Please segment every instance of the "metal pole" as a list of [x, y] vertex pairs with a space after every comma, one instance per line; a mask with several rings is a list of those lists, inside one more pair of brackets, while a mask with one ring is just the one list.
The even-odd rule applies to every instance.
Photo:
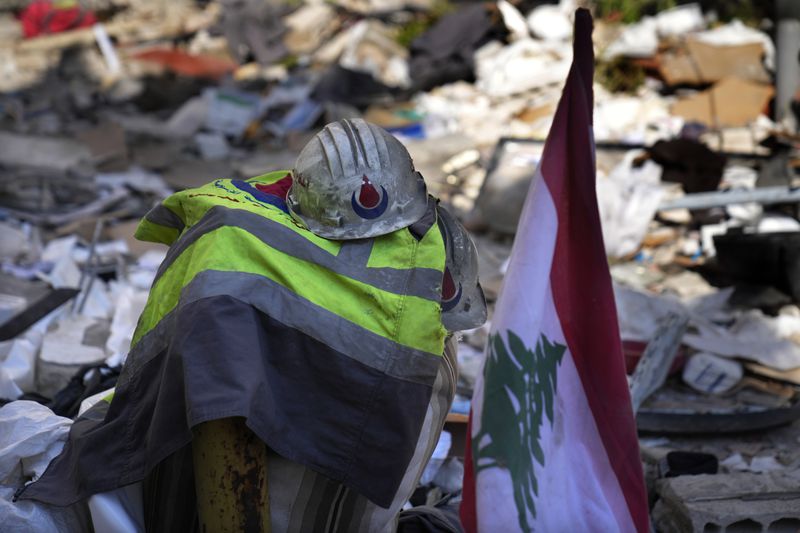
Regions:
[[787, 187], [765, 187], [748, 190], [728, 190], [689, 194], [680, 198], [664, 202], [659, 206], [657, 210], [686, 209], [706, 209], [714, 207], [722, 207], [732, 204], [749, 203], [753, 202], [765, 205], [787, 203], [800, 203], [800, 190]]
[[235, 532], [270, 533], [271, 529], [267, 475], [267, 447], [246, 425], [243, 418], [226, 418], [202, 423], [194, 428], [192, 445], [197, 503], [201, 531], [220, 533]]

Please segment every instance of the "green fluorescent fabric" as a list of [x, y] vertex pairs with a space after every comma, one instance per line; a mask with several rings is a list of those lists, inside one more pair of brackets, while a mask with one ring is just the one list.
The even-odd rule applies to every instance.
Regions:
[[[441, 324], [439, 297], [445, 255], [441, 234], [434, 223], [419, 241], [406, 229], [366, 241], [332, 241], [320, 238], [299, 225], [278, 207], [262, 202], [230, 180], [217, 180], [207, 185], [173, 194], [144, 218], [137, 231], [137, 238], [171, 245], [179, 235], [183, 237], [170, 252], [151, 291], [151, 296], [141, 317], [133, 341], [133, 346], [178, 304], [183, 289], [201, 272], [210, 271], [251, 274], [265, 277], [311, 303], [335, 314], [356, 326], [405, 347], [438, 356], [442, 354], [445, 331]], [[245, 181], [252, 186], [270, 184], [286, 176], [287, 171], [278, 171]]]

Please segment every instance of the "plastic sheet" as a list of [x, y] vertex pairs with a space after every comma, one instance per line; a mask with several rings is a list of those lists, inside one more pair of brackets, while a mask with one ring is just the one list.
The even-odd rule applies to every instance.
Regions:
[[597, 186], [598, 204], [601, 216], [603, 236], [607, 255], [614, 257], [622, 257], [636, 252], [656, 212], [662, 196], [660, 184], [661, 167], [649, 161], [639, 168], [633, 168], [632, 162], [637, 152], [630, 152], [622, 163], [615, 168], [607, 177], [598, 179]]
[[11, 502], [15, 491], [26, 482], [37, 479], [44, 471], [51, 460], [62, 451], [72, 420], [54, 415], [47, 407], [34, 402], [16, 400], [0, 408], [0, 514], [3, 532], [20, 532], [55, 533], [90, 530], [86, 507], [79, 504], [63, 508], [50, 506], [31, 501]]

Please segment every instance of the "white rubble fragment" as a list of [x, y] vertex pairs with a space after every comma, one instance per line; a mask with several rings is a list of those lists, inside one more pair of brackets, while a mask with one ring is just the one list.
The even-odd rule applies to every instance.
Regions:
[[796, 219], [789, 216], [777, 214], [769, 214], [762, 217], [759, 221], [757, 227], [757, 233], [794, 232], [800, 231], [800, 222]]
[[100, 173], [95, 176], [95, 182], [100, 185], [105, 185], [111, 187], [116, 187], [127, 186], [132, 188], [137, 191], [154, 194], [163, 197], [170, 195], [173, 191], [166, 183], [164, 179], [158, 174], [134, 165], [122, 172], [106, 173]]
[[407, 50], [394, 40], [392, 30], [384, 24], [377, 21], [362, 20], [349, 29], [350, 37], [339, 59], [339, 63], [342, 67], [354, 70], [368, 72], [378, 80], [388, 86], [405, 88], [410, 86], [411, 82], [407, 61]]
[[460, 81], [434, 89], [428, 93], [419, 93], [414, 100], [417, 107], [424, 114], [423, 125], [427, 139], [440, 138], [454, 134], [461, 136], [468, 135], [477, 145], [494, 145], [501, 136], [544, 137], [549, 127], [549, 117], [546, 126], [525, 124], [514, 117], [529, 105], [540, 105], [558, 99], [558, 94], [551, 94], [549, 90], [539, 91], [546, 93], [533, 100], [529, 95], [511, 98], [494, 99], [481, 91], [473, 84]]
[[681, 314], [686, 314], [686, 307], [673, 295], [656, 295], [627, 288], [615, 283], [614, 288], [615, 299], [619, 321], [621, 339], [646, 342], [651, 339], [659, 327], [661, 321], [671, 312]]
[[742, 455], [738, 451], [725, 459], [718, 464], [724, 467], [730, 471], [749, 471], [749, 465]]
[[84, 365], [102, 363], [106, 357], [105, 349], [95, 346], [90, 346], [83, 343], [85, 334], [88, 328], [96, 325], [97, 321], [90, 317], [77, 314], [67, 314], [58, 321], [55, 328], [45, 334], [39, 358], [36, 379], [38, 391], [46, 396], [52, 396], [67, 384], [70, 378]]
[[700, 4], [693, 3], [677, 6], [670, 9], [659, 12], [655, 17], [657, 30], [660, 36], [665, 37], [678, 36], [705, 28], [705, 22]]
[[499, 11], [503, 19], [504, 24], [510, 33], [510, 40], [513, 41], [530, 37], [528, 29], [528, 25], [525, 19], [516, 7], [511, 4], [506, 0], [498, 0], [497, 5]]
[[764, 473], [776, 471], [786, 470], [786, 468], [772, 456], [759, 456], [753, 457], [749, 463], [738, 451], [719, 463], [722, 466], [731, 471], [749, 472]]
[[620, 94], [611, 94], [597, 84], [595, 90], [594, 130], [596, 140], [608, 140], [642, 144], [651, 144], [660, 139], [673, 137], [679, 132], [684, 123], [683, 119], [671, 115], [669, 109], [669, 101], [658, 94], [655, 90], [644, 88], [635, 96]]
[[49, 274], [37, 273], [38, 277], [47, 282], [54, 288], [77, 288], [80, 282], [81, 272], [74, 260], [69, 255], [65, 255], [56, 260]]
[[781, 129], [779, 125], [761, 113], [754, 122], [742, 127], [729, 127], [704, 133], [700, 136], [699, 140], [708, 146], [711, 150], [769, 155], [770, 150], [759, 144], [776, 130]]
[[558, 5], [551, 5], [547, 4], [538, 6], [532, 10], [527, 19], [527, 24], [534, 36], [544, 40], [557, 41], [564, 41], [570, 39], [572, 35], [573, 24], [570, 18], [570, 13], [574, 12], [574, 4], [571, 0], [563, 1]]
[[55, 263], [59, 258], [66, 256], [71, 256], [72, 251], [78, 241], [77, 235], [71, 235], [66, 237], [54, 239], [48, 242], [42, 251], [41, 260], [43, 261]]
[[106, 283], [99, 279], [95, 279], [88, 290], [88, 295], [85, 291], [79, 295], [77, 297], [81, 303], [82, 308], [79, 313], [86, 317], [96, 319], [109, 319], [112, 314], [114, 306], [110, 296], [108, 287]]
[[[758, 177], [758, 173], [752, 168], [739, 165], [729, 165], [724, 169], [724, 173], [719, 187], [720, 189], [741, 190], [751, 190], [755, 188]], [[743, 224], [747, 224], [757, 221], [763, 212], [762, 206], [757, 203], [746, 203], [744, 204], [732, 204], [725, 207], [726, 211], [731, 218]]]
[[407, 61], [408, 51], [394, 40], [392, 29], [381, 21], [364, 19], [340, 33], [316, 52], [313, 58], [314, 62], [324, 64], [338, 63], [345, 68], [369, 73], [384, 84], [395, 87], [409, 87], [411, 82]]
[[[95, 257], [94, 262], [99, 258], [110, 259], [116, 258], [130, 253], [129, 247], [126, 241], [122, 239], [115, 239], [96, 243], [94, 250]], [[76, 247], [71, 253], [71, 258], [77, 263], [85, 265], [90, 257], [90, 252], [88, 247]]]
[[688, 257], [693, 257], [697, 256], [701, 253], [702, 249], [701, 238], [697, 235], [688, 235], [682, 239], [679, 249], [681, 254]]
[[683, 381], [697, 391], [709, 394], [722, 394], [732, 389], [743, 378], [743, 366], [739, 362], [704, 352], [700, 352], [690, 357], [683, 368], [682, 375]]
[[697, 316], [693, 317], [692, 323], [697, 329], [697, 333], [687, 333], [684, 337], [683, 342], [694, 349], [722, 356], [748, 359], [777, 370], [785, 370], [800, 367], [800, 346], [794, 339], [800, 339], [800, 317], [786, 316], [768, 317], [759, 310], [752, 309], [741, 313], [732, 326], [725, 328], [712, 323]]
[[[11, 340], [0, 342], [0, 373], [13, 383], [15, 387], [23, 392], [36, 392], [35, 381], [36, 360], [42, 344], [46, 329], [58, 312], [58, 310], [41, 319], [22, 334]], [[8, 399], [15, 398], [19, 396], [4, 396], [0, 393], [0, 397]]]
[[127, 275], [127, 279], [130, 284], [137, 289], [147, 291], [151, 287], [159, 267], [166, 256], [166, 250], [161, 250], [151, 249], [140, 256], [136, 264], [129, 268]]
[[659, 39], [657, 29], [657, 24], [655, 18], [646, 16], [636, 23], [625, 26], [619, 37], [603, 50], [602, 55], [604, 59], [609, 60], [617, 56], [636, 57], [650, 57], [654, 56], [658, 49]]
[[781, 471], [786, 469], [774, 456], [756, 456], [750, 461], [749, 470], [759, 473], [764, 473], [768, 472]]
[[[673, 209], [663, 210], [658, 213], [659, 218], [667, 222], [671, 222], [675, 224], [688, 225], [692, 219], [691, 212], [687, 209], [682, 208], [678, 209]], [[682, 198], [686, 195], [681, 184], [677, 183], [662, 182], [663, 199], [664, 203]]]
[[474, 55], [476, 76], [476, 88], [493, 98], [506, 97], [546, 86], [563, 84], [569, 71], [572, 58], [572, 50], [569, 44], [543, 42], [531, 39], [522, 39], [505, 46], [496, 41], [491, 41], [479, 49]]
[[38, 272], [37, 276], [47, 282], [54, 288], [77, 288], [80, 282], [81, 272], [77, 264], [77, 260], [75, 254], [80, 255], [81, 253], [77, 245], [79, 238], [75, 235], [65, 237], [52, 240], [44, 247], [41, 256], [41, 261], [52, 264], [52, 268], [48, 274]]

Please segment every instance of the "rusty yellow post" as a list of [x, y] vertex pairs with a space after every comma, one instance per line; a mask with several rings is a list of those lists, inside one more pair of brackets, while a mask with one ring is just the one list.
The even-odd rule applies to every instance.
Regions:
[[199, 424], [193, 431], [194, 436], [192, 444], [197, 502], [201, 531], [209, 533], [227, 532], [270, 533], [270, 519], [267, 477], [267, 456], [265, 444], [248, 429], [242, 418], [227, 418]]

